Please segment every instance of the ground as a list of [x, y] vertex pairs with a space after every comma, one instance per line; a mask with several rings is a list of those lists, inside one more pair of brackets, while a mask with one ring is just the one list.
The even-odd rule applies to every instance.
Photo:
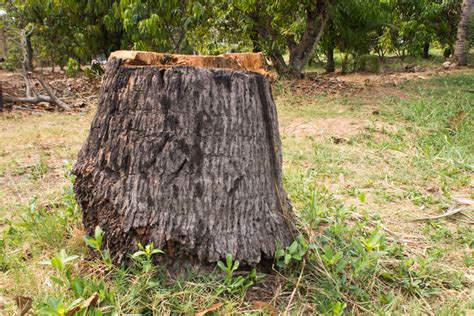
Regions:
[[[17, 108], [0, 115], [0, 230], [3, 234], [0, 256], [0, 308], [7, 312], [18, 311], [18, 296], [32, 297], [34, 310], [43, 310], [73, 303], [75, 290], [61, 296], [63, 287], [76, 289], [77, 278], [72, 280], [55, 265], [56, 270], [40, 263], [55, 256], [62, 249], [81, 258], [71, 258], [73, 275], [81, 275], [92, 283], [90, 293], [98, 292], [103, 312], [114, 310], [120, 312], [192, 313], [210, 307], [221, 312], [261, 310], [269, 315], [277, 312], [339, 314], [343, 312], [412, 314], [423, 313], [452, 315], [473, 310], [474, 257], [473, 209], [474, 131], [474, 72], [472, 68], [442, 70], [438, 67], [423, 72], [381, 75], [365, 74], [326, 76], [311, 74], [299, 81], [273, 81], [274, 98], [277, 105], [283, 146], [285, 185], [299, 220], [299, 226], [314, 253], [286, 268], [265, 277], [250, 289], [237, 289], [217, 277], [179, 281], [165, 276], [155, 283], [132, 271], [115, 272], [87, 254], [77, 208], [73, 201], [68, 172], [87, 133], [96, 108], [96, 91], [99, 81], [82, 78], [65, 79], [58, 75], [56, 88], [66, 94], [75, 84], [70, 100], [75, 106], [71, 113], [58, 112], [45, 105], [33, 109]], [[21, 79], [3, 71], [0, 78], [7, 81], [6, 91], [21, 87]], [[425, 219], [459, 209], [457, 214], [437, 220]]]

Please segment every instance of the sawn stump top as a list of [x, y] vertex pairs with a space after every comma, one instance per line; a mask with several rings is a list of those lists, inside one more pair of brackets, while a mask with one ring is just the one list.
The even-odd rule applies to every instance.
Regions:
[[125, 65], [146, 66], [173, 67], [171, 66], [192, 66], [200, 68], [215, 68], [247, 71], [256, 72], [267, 76], [266, 62], [262, 53], [228, 53], [216, 56], [196, 55], [185, 55], [161, 53], [140, 51], [135, 51], [119, 50], [111, 53], [109, 59], [122, 59]]

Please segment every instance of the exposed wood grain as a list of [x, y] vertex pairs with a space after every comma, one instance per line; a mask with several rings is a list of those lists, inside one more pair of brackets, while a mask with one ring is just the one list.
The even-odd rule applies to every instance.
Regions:
[[154, 65], [163, 67], [178, 66], [176, 65], [187, 66], [191, 66], [203, 68], [216, 68], [251, 71], [266, 75], [267, 71], [264, 57], [262, 53], [228, 53], [216, 56], [196, 55], [189, 55], [169, 54], [152, 52], [138, 51], [128, 51], [124, 50], [112, 52], [109, 59], [122, 59], [126, 65]]

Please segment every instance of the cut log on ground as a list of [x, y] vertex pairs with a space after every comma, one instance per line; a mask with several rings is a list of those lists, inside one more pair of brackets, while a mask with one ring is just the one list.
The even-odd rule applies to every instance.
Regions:
[[236, 71], [212, 68], [185, 66], [131, 66], [122, 59], [110, 58], [103, 82], [98, 109], [87, 140], [80, 152], [73, 171], [76, 176], [75, 193], [83, 211], [83, 221], [88, 234], [92, 234], [97, 225], [105, 232], [105, 243], [116, 263], [126, 261], [128, 254], [137, 251], [137, 243], [147, 244], [152, 243], [166, 252], [163, 258], [170, 258], [175, 264], [188, 262], [203, 265], [216, 262], [231, 253], [241, 264], [253, 266], [273, 261], [275, 251], [278, 246], [285, 247], [293, 240], [295, 231], [291, 206], [282, 187], [282, 160], [276, 110], [272, 97], [270, 84], [263, 75], [254, 72]]

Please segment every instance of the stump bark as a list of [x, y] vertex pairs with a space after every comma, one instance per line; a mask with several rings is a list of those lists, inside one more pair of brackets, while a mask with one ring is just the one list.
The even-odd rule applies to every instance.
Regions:
[[272, 97], [270, 83], [259, 73], [223, 69], [186, 66], [132, 66], [123, 59], [111, 58], [103, 81], [98, 108], [87, 139], [80, 152], [73, 171], [76, 176], [75, 189], [77, 199], [83, 209], [83, 222], [88, 234], [92, 235], [95, 227], [100, 226], [105, 234], [105, 244], [116, 262], [122, 262], [137, 249], [137, 243], [152, 243], [166, 252], [164, 256], [175, 262], [186, 260], [204, 265], [218, 261], [230, 253], [243, 264], [253, 266], [273, 258], [277, 244], [285, 248], [291, 241], [295, 232], [291, 207], [282, 186], [282, 159], [276, 109]]

